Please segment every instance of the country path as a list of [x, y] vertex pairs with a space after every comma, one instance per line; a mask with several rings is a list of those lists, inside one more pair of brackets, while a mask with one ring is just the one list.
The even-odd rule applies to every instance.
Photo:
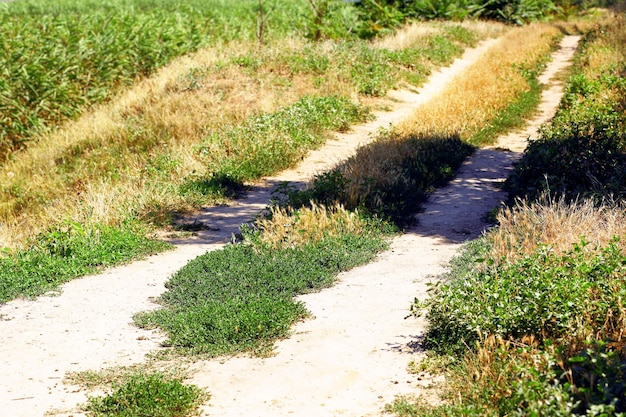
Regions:
[[[420, 381], [405, 371], [407, 363], [420, 355], [417, 343], [424, 324], [414, 319], [404, 319], [413, 298], [424, 294], [430, 275], [439, 273], [463, 241], [478, 236], [484, 227], [479, 217], [503, 199], [495, 184], [504, 178], [516, 153], [492, 150], [479, 150], [462, 168], [457, 179], [448, 187], [436, 193], [426, 211], [419, 216], [420, 225], [393, 240], [392, 249], [380, 255], [377, 261], [342, 275], [337, 285], [322, 292], [301, 297], [315, 318], [294, 326], [294, 336], [276, 344], [276, 355], [269, 358], [238, 358], [196, 362], [192, 382], [207, 388], [213, 396], [203, 409], [207, 415], [232, 416], [297, 416], [379, 415], [382, 406], [393, 399], [393, 395], [415, 390]], [[434, 74], [418, 93], [396, 92], [395, 104], [391, 111], [378, 114], [376, 120], [342, 135], [308, 157], [298, 168], [284, 172], [259, 184], [243, 199], [228, 207], [216, 207], [201, 213], [198, 220], [211, 226], [195, 239], [174, 241], [177, 249], [65, 284], [56, 296], [44, 296], [34, 300], [16, 300], [0, 306], [0, 409], [6, 417], [71, 416], [82, 416], [75, 404], [85, 402], [85, 392], [62, 383], [65, 373], [143, 362], [146, 354], [158, 350], [162, 334], [136, 328], [132, 324], [132, 314], [156, 307], [149, 299], [160, 295], [169, 276], [198, 255], [222, 246], [243, 222], [250, 221], [267, 203], [274, 185], [282, 181], [302, 183], [352, 154], [357, 147], [372, 139], [372, 133], [400, 121], [442, 89], [446, 82], [469, 66], [497, 40], [489, 40], [468, 51], [450, 66]]]

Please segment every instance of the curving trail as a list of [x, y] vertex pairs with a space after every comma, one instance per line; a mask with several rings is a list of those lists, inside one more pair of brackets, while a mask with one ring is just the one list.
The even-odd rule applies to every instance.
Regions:
[[[463, 165], [456, 180], [433, 196], [424, 213], [419, 214], [419, 225], [393, 240], [392, 249], [380, 255], [377, 261], [341, 275], [337, 285], [322, 292], [301, 297], [315, 318], [297, 325], [291, 338], [277, 343], [275, 356], [268, 358], [237, 358], [196, 362], [192, 383], [207, 387], [213, 396], [204, 409], [206, 415], [235, 416], [367, 416], [380, 415], [382, 407], [397, 394], [415, 392], [424, 381], [406, 372], [408, 362], [419, 357], [419, 338], [423, 331], [423, 322], [405, 316], [414, 297], [423, 295], [431, 276], [440, 272], [462, 242], [478, 236], [486, 226], [479, 218], [503, 199], [497, 186], [506, 176], [518, 153], [494, 149], [481, 150]], [[222, 246], [243, 222], [251, 220], [267, 203], [273, 186], [281, 181], [304, 182], [348, 156], [372, 138], [371, 132], [398, 122], [443, 88], [446, 82], [469, 66], [497, 40], [489, 40], [468, 51], [450, 66], [432, 75], [429, 81], [418, 93], [396, 92], [394, 109], [378, 114], [375, 121], [358, 127], [313, 153], [296, 169], [284, 172], [257, 185], [248, 196], [228, 207], [215, 207], [202, 212], [198, 219], [211, 227], [192, 240], [176, 240], [176, 250], [65, 284], [58, 295], [41, 297], [34, 301], [16, 300], [0, 306], [0, 409], [6, 417], [61, 416], [80, 416], [75, 404], [85, 402], [85, 393], [61, 382], [65, 373], [142, 362], [146, 353], [158, 350], [162, 335], [132, 326], [132, 314], [155, 307], [150, 298], [161, 294], [170, 275], [198, 255]], [[566, 36], [559, 52], [569, 52], [562, 60], [555, 59], [548, 68], [557, 70], [567, 65], [576, 46], [577, 38]], [[560, 97], [559, 85], [548, 78], [546, 94], [553, 98]], [[558, 99], [544, 109], [546, 120], [552, 117]], [[535, 133], [519, 133], [516, 138], [522, 142]], [[513, 142], [509, 137], [499, 147]]]

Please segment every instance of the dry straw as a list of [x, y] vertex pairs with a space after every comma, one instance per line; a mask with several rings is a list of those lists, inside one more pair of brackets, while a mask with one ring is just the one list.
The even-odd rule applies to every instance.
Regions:
[[494, 259], [502, 259], [510, 262], [532, 253], [541, 245], [546, 245], [556, 252], [566, 252], [572, 249], [574, 243], [579, 243], [582, 237], [594, 247], [606, 247], [616, 236], [622, 238], [619, 243], [623, 251], [626, 240], [626, 206], [608, 201], [598, 205], [588, 199], [568, 203], [563, 199], [553, 199], [545, 197], [536, 202], [520, 201], [515, 207], [502, 209], [497, 218], [500, 226], [489, 233], [488, 238], [493, 245], [492, 252]]
[[481, 129], [518, 97], [522, 93], [531, 88], [519, 68], [524, 67], [534, 68], [537, 61], [549, 53], [559, 32], [556, 27], [543, 24], [533, 24], [508, 31], [497, 44], [475, 62], [469, 69], [452, 81], [442, 93], [418, 109], [415, 114], [398, 128], [400, 134], [408, 136], [413, 134], [432, 135], [459, 135], [462, 139], [467, 140]]
[[290, 248], [319, 241], [326, 237], [337, 237], [347, 234], [362, 234], [367, 232], [367, 223], [359, 216], [357, 211], [348, 211], [341, 206], [329, 207], [312, 203], [311, 207], [304, 207], [296, 211], [286, 208], [271, 208], [271, 217], [259, 219], [256, 224], [262, 232], [260, 236], [261, 242], [277, 249]]

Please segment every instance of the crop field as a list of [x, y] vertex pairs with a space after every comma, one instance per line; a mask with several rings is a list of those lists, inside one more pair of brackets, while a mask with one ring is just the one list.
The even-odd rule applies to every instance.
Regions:
[[[0, 157], [6, 159], [12, 152], [25, 146], [36, 133], [75, 117], [88, 107], [111, 98], [119, 88], [129, 85], [137, 79], [150, 74], [176, 57], [196, 50], [200, 47], [236, 39], [250, 39], [255, 37], [256, 29], [255, 0], [227, 2], [221, 0], [201, 1], [155, 0], [129, 2], [117, 0], [104, 2], [96, 1], [61, 0], [54, 2], [32, 0], [0, 5], [0, 25], [2, 32], [0, 39], [0, 114]], [[272, 35], [279, 36], [292, 29], [285, 10], [280, 10], [281, 2], [266, 6], [272, 9]], [[290, 15], [298, 16], [298, 2], [291, 2]]]

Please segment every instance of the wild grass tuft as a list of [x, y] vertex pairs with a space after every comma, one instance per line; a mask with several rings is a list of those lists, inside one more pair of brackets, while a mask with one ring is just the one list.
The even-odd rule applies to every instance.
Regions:
[[[399, 133], [406, 135], [416, 132], [426, 135], [457, 135], [462, 139], [476, 145], [485, 145], [496, 139], [495, 133], [501, 132], [504, 127], [490, 128], [493, 132], [484, 131], [485, 127], [493, 123], [502, 124], [501, 120], [508, 111], [505, 119], [510, 119], [512, 114], [529, 115], [536, 101], [532, 100], [519, 109], [515, 109], [529, 93], [533, 84], [533, 78], [545, 62], [559, 35], [557, 27], [537, 24], [512, 29], [503, 36], [499, 43], [478, 60], [470, 69], [451, 83], [449, 87], [431, 102], [418, 109], [413, 116], [399, 127]], [[537, 96], [536, 86], [532, 96]], [[519, 120], [512, 125], [518, 126]]]
[[368, 228], [373, 226], [372, 222], [365, 219], [359, 215], [358, 211], [349, 211], [341, 206], [329, 207], [311, 202], [311, 207], [303, 207], [297, 210], [290, 207], [271, 207], [267, 217], [257, 219], [256, 226], [260, 231], [258, 239], [261, 244], [278, 249], [293, 248], [303, 244], [319, 242], [325, 238], [337, 238], [347, 234], [353, 235], [368, 234]]
[[[498, 227], [492, 230], [487, 237], [491, 245], [490, 256], [502, 262], [511, 262], [524, 255], [529, 255], [542, 246], [547, 246], [557, 254], [571, 250], [571, 245], [579, 241], [581, 235], [593, 246], [604, 247], [614, 240], [614, 236], [626, 236], [626, 211], [623, 204], [607, 201], [600, 204], [592, 200], [582, 199], [568, 203], [564, 198], [556, 199], [545, 197], [537, 201], [519, 200], [515, 206], [501, 209], [497, 216]], [[624, 242], [620, 241], [618, 245], [624, 249]]]
[[378, 139], [369, 145], [359, 148], [356, 154], [329, 172], [316, 176], [307, 189], [299, 190], [286, 186], [277, 190], [280, 204], [298, 207], [308, 204], [312, 201], [322, 204], [340, 203], [350, 210], [358, 209], [368, 216], [380, 217], [401, 226], [412, 223], [414, 215], [432, 190], [452, 179], [456, 170], [467, 156], [472, 153], [473, 148], [455, 137], [402, 137], [395, 132], [388, 132], [380, 135]]

